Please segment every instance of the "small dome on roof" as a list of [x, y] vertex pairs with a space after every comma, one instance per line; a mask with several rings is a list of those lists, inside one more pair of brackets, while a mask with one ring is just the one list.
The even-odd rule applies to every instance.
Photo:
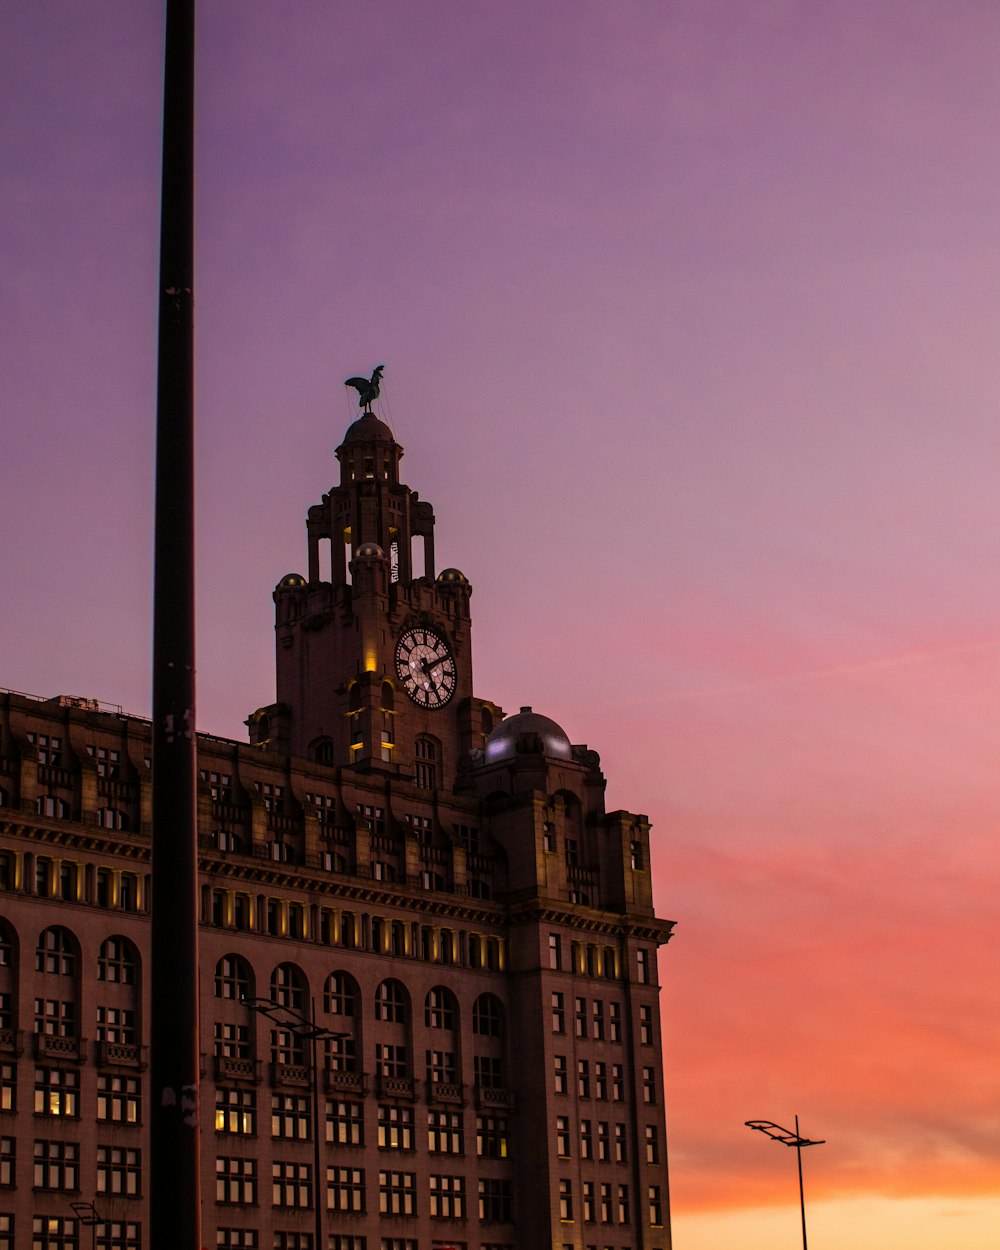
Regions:
[[303, 587], [307, 584], [305, 579], [302, 575], [295, 573], [291, 573], [284, 576], [278, 583], [278, 589], [298, 587]]
[[521, 708], [519, 713], [503, 720], [487, 737], [485, 748], [486, 764], [512, 757], [519, 753], [541, 753], [549, 758], [572, 759], [572, 748], [568, 737], [562, 728], [552, 719], [534, 712], [531, 706]]
[[456, 568], [446, 568], [439, 573], [436, 580], [439, 582], [450, 583], [467, 583], [468, 579], [461, 571]]
[[369, 541], [359, 545], [353, 554], [353, 559], [384, 559], [385, 557], [383, 550], [377, 543]]
[[363, 414], [350, 425], [344, 437], [344, 443], [362, 441], [395, 442], [394, 435], [388, 426], [371, 412]]

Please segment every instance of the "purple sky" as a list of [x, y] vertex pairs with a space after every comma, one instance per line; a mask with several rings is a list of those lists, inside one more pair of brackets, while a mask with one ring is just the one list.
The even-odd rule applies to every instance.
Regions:
[[[770, 1245], [793, 1179], [742, 1120], [795, 1116], [830, 1143], [810, 1156], [817, 1244], [987, 1247], [998, 1156], [997, 751], [1000, 716], [1000, 352], [1000, 7], [975, 0], [455, 3], [202, 0], [200, 22], [196, 312], [200, 491], [200, 727], [241, 737], [243, 716], [273, 696], [271, 587], [304, 564], [304, 512], [336, 478], [332, 452], [353, 414], [343, 378], [386, 362], [384, 415], [407, 450], [403, 476], [436, 506], [439, 563], [459, 565], [473, 581], [478, 692], [512, 709], [529, 702], [603, 754], [611, 804], [649, 813], [655, 824], [658, 909], [679, 924], [663, 963], [677, 1250], [727, 1246], [724, 1208], [755, 1207], [740, 1223], [744, 1250]], [[82, 694], [148, 711], [161, 8], [131, 0], [38, 0], [6, 8], [0, 40], [0, 243], [4, 411], [1, 684], [28, 692]]]

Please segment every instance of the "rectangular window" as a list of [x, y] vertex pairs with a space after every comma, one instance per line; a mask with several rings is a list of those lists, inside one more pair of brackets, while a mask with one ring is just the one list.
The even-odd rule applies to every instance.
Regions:
[[216, 1235], [217, 1250], [258, 1250], [257, 1229], [218, 1228]]
[[218, 1021], [214, 1021], [214, 1052], [216, 1057], [248, 1059], [252, 1058], [249, 1026]]
[[5, 1213], [0, 1215], [0, 1250], [14, 1250], [14, 1215]]
[[608, 1183], [601, 1183], [600, 1188], [600, 1222], [603, 1224], [609, 1224], [613, 1222], [612, 1192], [612, 1186]]
[[313, 1234], [304, 1232], [281, 1230], [275, 1230], [273, 1244], [275, 1250], [312, 1250], [313, 1244]]
[[637, 981], [641, 984], [651, 984], [651, 968], [650, 953], [647, 948], [638, 948], [636, 952], [637, 972]]
[[428, 1114], [428, 1152], [433, 1153], [460, 1155], [464, 1153], [463, 1136], [463, 1120], [460, 1112], [430, 1110]]
[[334, 1100], [327, 1103], [326, 1120], [326, 1140], [328, 1144], [344, 1146], [362, 1146], [364, 1142], [364, 1128], [363, 1107], [361, 1103], [348, 1100]]
[[98, 1231], [95, 1243], [95, 1250], [141, 1250], [141, 1225], [137, 1222], [128, 1222], [116, 1220], [103, 1222], [97, 1226]]
[[455, 1053], [439, 1050], [428, 1050], [426, 1052], [426, 1060], [427, 1082], [432, 1083], [447, 1083], [454, 1084], [457, 1080], [457, 1067]]
[[310, 1139], [310, 1099], [304, 1095], [280, 1093], [272, 1093], [272, 1138], [304, 1141]]
[[42, 1035], [71, 1038], [76, 1036], [76, 1021], [75, 1004], [69, 1001], [39, 998], [34, 999], [34, 1033]]
[[621, 1183], [618, 1187], [618, 1222], [623, 1225], [628, 1225], [630, 1222], [630, 1209], [629, 1186]]
[[587, 1036], [587, 1022], [588, 1018], [587, 1007], [587, 1001], [585, 997], [576, 997], [575, 1002], [575, 1036], [584, 1040]]
[[642, 1100], [645, 1105], [656, 1105], [656, 1088], [655, 1071], [653, 1067], [645, 1065], [642, 1069]]
[[79, 1073], [75, 1070], [67, 1070], [55, 1068], [36, 1068], [34, 1082], [34, 1110], [36, 1115], [72, 1118], [77, 1118], [79, 1114]]
[[34, 1161], [33, 1184], [36, 1189], [67, 1192], [79, 1190], [79, 1144], [71, 1142], [36, 1140], [34, 1144]]
[[623, 1066], [620, 1064], [611, 1064], [611, 1075], [612, 1101], [624, 1101], [624, 1085]]
[[98, 1074], [97, 1118], [101, 1121], [132, 1125], [137, 1125], [140, 1121], [141, 1089], [140, 1078], [135, 1077], [105, 1074]]
[[562, 947], [560, 935], [556, 933], [550, 933], [548, 938], [549, 954], [549, 968], [559, 971], [562, 967]]
[[649, 1221], [651, 1226], [658, 1227], [662, 1226], [663, 1222], [663, 1210], [661, 1194], [661, 1190], [659, 1186], [649, 1186], [648, 1191], [648, 1205]]
[[585, 1160], [591, 1160], [593, 1157], [593, 1142], [592, 1123], [588, 1118], [580, 1121], [581, 1151], [581, 1158]]
[[595, 1188], [595, 1183], [591, 1181], [584, 1181], [582, 1185], [582, 1218], [585, 1223], [594, 1223], [596, 1219]]
[[595, 1069], [594, 1082], [595, 1098], [599, 1100], [606, 1100], [608, 1091], [607, 1080], [607, 1069], [606, 1064], [602, 1061], [596, 1061], [594, 1065]]
[[462, 1176], [435, 1175], [429, 1176], [429, 1211], [431, 1218], [446, 1219], [465, 1219], [465, 1182]]
[[347, 1214], [365, 1213], [365, 1169], [327, 1166], [327, 1210]]
[[367, 1250], [367, 1239], [364, 1235], [344, 1234], [329, 1234], [328, 1239], [328, 1250]]
[[555, 1034], [565, 1034], [565, 1012], [564, 997], [563, 992], [551, 992], [551, 1006], [552, 1032]]
[[237, 1087], [232, 1088], [218, 1087], [216, 1093], [215, 1126], [216, 1132], [240, 1135], [254, 1135], [256, 1131], [256, 1091]]
[[592, 1006], [592, 1012], [593, 1036], [596, 1041], [603, 1041], [605, 1038], [605, 1027], [604, 1004], [603, 1000], [594, 1000]]
[[611, 1002], [609, 1005], [609, 1041], [617, 1043], [621, 1041], [621, 1004], [617, 1002]]
[[573, 1222], [573, 1208], [572, 1181], [568, 1179], [559, 1179], [559, 1212], [560, 1220], [564, 1222]]
[[482, 1178], [478, 1180], [479, 1220], [484, 1223], [511, 1223], [513, 1218], [512, 1207], [512, 1184], [509, 1180]]
[[16, 1157], [16, 1142], [14, 1138], [0, 1138], [0, 1187], [11, 1187], [15, 1185]]
[[474, 1076], [476, 1086], [481, 1089], [504, 1089], [504, 1079], [503, 1060], [499, 1057], [475, 1055], [474, 1060]]
[[32, 1250], [78, 1250], [77, 1221], [71, 1218], [44, 1216], [35, 1216], [32, 1220]]
[[615, 1124], [615, 1160], [618, 1164], [627, 1162], [627, 1151], [626, 1128], [625, 1124]]
[[409, 1151], [414, 1149], [414, 1111], [412, 1107], [392, 1104], [378, 1104], [378, 1144], [380, 1149], [387, 1149]]
[[653, 1010], [650, 1005], [642, 1005], [639, 1009], [639, 1033], [640, 1043], [644, 1045], [652, 1045], [654, 1041]]
[[645, 1148], [646, 1162], [650, 1164], [659, 1164], [658, 1129], [656, 1125], [647, 1125], [645, 1128]]
[[136, 1040], [135, 1013], [131, 1010], [99, 1005], [97, 1009], [97, 1041], [115, 1044], [133, 1045]]
[[250, 1205], [257, 1203], [256, 1159], [223, 1156], [216, 1160], [216, 1203], [231, 1205], [235, 1204]]
[[578, 1097], [582, 1099], [589, 1099], [590, 1095], [590, 1081], [589, 1060], [582, 1059], [578, 1061]]
[[416, 1213], [416, 1173], [388, 1170], [379, 1172], [379, 1209], [381, 1214], [411, 1216]]
[[117, 1196], [136, 1197], [140, 1195], [141, 1167], [141, 1154], [138, 1149], [113, 1146], [97, 1146], [97, 1194]]
[[567, 1057], [557, 1054], [554, 1058], [554, 1091], [558, 1094], [568, 1094], [568, 1074]]
[[16, 1110], [16, 1065], [9, 1063], [1, 1063], [0, 1068], [0, 1112], [12, 1112]]
[[484, 1158], [504, 1159], [508, 1157], [508, 1121], [505, 1116], [477, 1116], [477, 1157]]
[[398, 1077], [405, 1078], [408, 1074], [407, 1047], [400, 1045], [377, 1043], [375, 1048], [376, 1054], [376, 1067], [378, 1075], [385, 1077]]
[[289, 1208], [312, 1209], [312, 1169], [310, 1164], [288, 1161], [272, 1161], [272, 1206], [279, 1208]]
[[598, 1161], [603, 1162], [607, 1162], [610, 1157], [610, 1125], [606, 1122], [598, 1122], [597, 1146], [598, 1150]]
[[568, 1116], [556, 1116], [556, 1138], [557, 1156], [567, 1159], [570, 1155], [570, 1121]]

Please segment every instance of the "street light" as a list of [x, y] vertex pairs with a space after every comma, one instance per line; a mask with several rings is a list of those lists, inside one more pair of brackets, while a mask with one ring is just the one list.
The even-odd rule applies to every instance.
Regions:
[[96, 1247], [96, 1226], [102, 1222], [93, 1203], [85, 1201], [76, 1201], [69, 1204], [82, 1225], [91, 1227], [92, 1233], [92, 1250]]
[[803, 1147], [825, 1144], [823, 1140], [810, 1140], [800, 1135], [798, 1115], [795, 1119], [795, 1131], [792, 1132], [770, 1121], [762, 1120], [753, 1120], [745, 1122], [746, 1127], [763, 1133], [770, 1138], [789, 1147], [795, 1147], [797, 1153], [803, 1250], [807, 1250], [807, 1241], [801, 1151]]
[[286, 1029], [309, 1042], [313, 1129], [315, 1244], [316, 1250], [323, 1250], [323, 1233], [320, 1170], [321, 1166], [317, 1046], [319, 1039], [337, 1039], [348, 1035], [326, 1029], [316, 1023], [315, 998], [310, 999], [310, 1017], [305, 1016], [271, 998], [245, 997], [241, 1001], [249, 1008], [268, 1019], [278, 1027]]

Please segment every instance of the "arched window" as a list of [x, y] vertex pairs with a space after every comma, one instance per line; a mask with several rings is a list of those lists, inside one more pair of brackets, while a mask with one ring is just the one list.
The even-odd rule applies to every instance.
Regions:
[[127, 814], [118, 809], [111, 807], [98, 809], [97, 816], [97, 822], [100, 827], [111, 830], [126, 830], [130, 827]]
[[383, 681], [381, 685], [381, 708], [385, 711], [392, 711], [394, 708], [394, 689], [392, 683], [388, 681]]
[[234, 954], [229, 954], [221, 958], [216, 965], [214, 981], [214, 993], [216, 998], [235, 1000], [239, 1001], [253, 997], [253, 979], [251, 967], [244, 957]]
[[334, 762], [334, 749], [332, 740], [326, 736], [315, 741], [312, 745], [310, 751], [311, 757], [318, 763], [325, 766], [332, 766]]
[[476, 998], [473, 1008], [473, 1033], [480, 1036], [501, 1037], [503, 1033], [503, 1006], [493, 994], [485, 993]]
[[270, 982], [270, 996], [278, 1005], [302, 1012], [305, 1008], [307, 992], [305, 978], [302, 972], [296, 965], [287, 962], [278, 965], [275, 969]]
[[70, 808], [66, 801], [56, 796], [46, 794], [36, 797], [36, 813], [49, 818], [62, 820], [70, 818]]
[[456, 1026], [457, 1014], [457, 1005], [453, 994], [446, 987], [434, 987], [428, 992], [425, 1002], [425, 1025], [429, 1028], [449, 1030], [454, 1030]]
[[402, 1023], [407, 1023], [407, 994], [405, 988], [398, 980], [388, 979], [378, 985], [375, 996], [375, 1019], [379, 1021]]
[[16, 948], [13, 931], [5, 920], [0, 919], [0, 967], [13, 967], [15, 963]]
[[429, 735], [420, 735], [415, 742], [415, 783], [419, 788], [435, 790], [439, 783], [439, 768], [441, 756], [440, 746], [437, 740]]
[[36, 949], [35, 967], [37, 972], [66, 976], [75, 976], [77, 969], [77, 944], [68, 930], [58, 926], [53, 926], [41, 931]]
[[324, 1010], [331, 1014], [354, 1018], [358, 1014], [359, 994], [357, 985], [353, 978], [344, 972], [334, 972], [328, 976], [324, 989]]
[[98, 959], [98, 981], [128, 985], [135, 985], [137, 981], [138, 965], [138, 952], [132, 942], [121, 936], [107, 938], [100, 948]]

